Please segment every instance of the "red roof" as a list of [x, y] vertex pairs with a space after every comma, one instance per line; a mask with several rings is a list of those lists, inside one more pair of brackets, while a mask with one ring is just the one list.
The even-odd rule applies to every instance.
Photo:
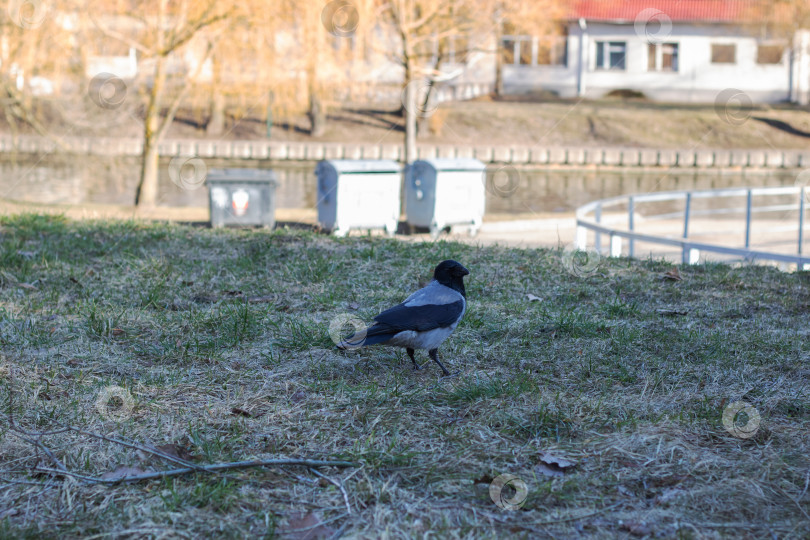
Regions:
[[651, 9], [663, 12], [673, 22], [741, 22], [754, 20], [763, 15], [763, 2], [756, 0], [573, 0], [570, 19], [583, 18], [587, 20], [618, 22], [633, 22], [642, 11]]

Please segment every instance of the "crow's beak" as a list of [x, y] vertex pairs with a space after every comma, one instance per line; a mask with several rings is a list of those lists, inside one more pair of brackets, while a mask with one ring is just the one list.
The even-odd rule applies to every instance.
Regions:
[[454, 271], [454, 274], [461, 277], [465, 276], [470, 274], [469, 270], [462, 266], [458, 266]]

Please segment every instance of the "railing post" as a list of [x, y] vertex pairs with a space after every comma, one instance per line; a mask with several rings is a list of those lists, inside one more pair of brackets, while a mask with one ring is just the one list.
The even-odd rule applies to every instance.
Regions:
[[[597, 224], [601, 224], [602, 208], [601, 203], [598, 203], [595, 209], [594, 217]], [[601, 233], [597, 231], [595, 233], [595, 249], [599, 254], [601, 251]]]
[[802, 253], [802, 244], [804, 244], [804, 187], [803, 185], [799, 192], [799, 247], [797, 252], [800, 256]]
[[745, 247], [747, 250], [750, 246], [751, 217], [752, 203], [752, 189], [747, 189], [746, 215], [745, 238]]
[[581, 226], [577, 226], [576, 232], [575, 245], [575, 249], [583, 251], [587, 249], [587, 229]]
[[617, 257], [615, 258], [621, 257], [622, 253], [622, 237], [615, 235], [610, 235], [610, 257]]
[[[691, 192], [687, 192], [686, 194], [684, 215], [683, 230], [683, 240], [688, 240], [689, 224], [691, 209]], [[682, 246], [682, 264], [689, 264], [690, 258], [690, 250], [687, 244], [685, 242]]]
[[[628, 227], [630, 232], [634, 232], [634, 197], [629, 195], [628, 202]], [[628, 253], [629, 257], [634, 257], [634, 241], [631, 236], [628, 243]]]
[[689, 223], [691, 211], [691, 203], [692, 193], [687, 191], [686, 196], [684, 218], [683, 238], [686, 239], [688, 238], [689, 227]]

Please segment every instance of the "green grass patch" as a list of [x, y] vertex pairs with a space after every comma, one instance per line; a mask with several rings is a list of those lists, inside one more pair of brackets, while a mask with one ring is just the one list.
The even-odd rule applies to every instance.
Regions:
[[[332, 238], [303, 231], [217, 230], [137, 222], [76, 222], [57, 217], [25, 215], [0, 220], [0, 537], [162, 536], [168, 528], [185, 537], [297, 537], [288, 529], [321, 524], [323, 536], [390, 537], [615, 537], [645, 530], [656, 537], [803, 536], [810, 512], [807, 476], [810, 465], [809, 349], [810, 297], [808, 273], [787, 274], [768, 267], [734, 267], [718, 264], [681, 267], [682, 282], [661, 279], [672, 264], [661, 261], [605, 260], [597, 273], [583, 278], [568, 273], [559, 251], [479, 247], [446, 242], [414, 243], [379, 237]], [[447, 257], [468, 266], [468, 310], [456, 333], [440, 348], [440, 357], [456, 375], [445, 379], [423, 351], [416, 352], [423, 370], [414, 371], [404, 351], [383, 347], [337, 352], [329, 334], [330, 322], [350, 316], [367, 322], [429, 280], [434, 266]], [[347, 459], [362, 464], [359, 469], [321, 469], [327, 479], [301, 467], [253, 468], [109, 486], [91, 485], [57, 471], [45, 448], [72, 473], [94, 478], [122, 467], [154, 472], [178, 466], [142, 451], [74, 431], [58, 431], [60, 424], [181, 452], [200, 464], [270, 458]], [[528, 496], [519, 512], [502, 511], [489, 496], [489, 481], [506, 472], [524, 481]], [[739, 401], [748, 406], [725, 424], [723, 415]], [[565, 458], [575, 464], [555, 471], [547, 456]], [[756, 432], [739, 436], [754, 421]]]

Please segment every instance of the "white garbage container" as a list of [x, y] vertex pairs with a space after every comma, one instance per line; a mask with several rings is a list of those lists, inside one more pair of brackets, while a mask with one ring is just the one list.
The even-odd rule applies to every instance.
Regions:
[[485, 209], [485, 164], [478, 160], [467, 158], [438, 158], [414, 161], [405, 172], [406, 220], [410, 226], [428, 227], [433, 237], [437, 237], [444, 228], [449, 226], [470, 224], [470, 235], [476, 235], [481, 226]]
[[400, 212], [401, 167], [396, 162], [388, 160], [326, 160], [318, 163], [315, 172], [318, 178], [318, 219], [320, 226], [338, 236], [345, 236], [350, 229], [369, 229], [384, 228], [389, 235], [396, 233]]

